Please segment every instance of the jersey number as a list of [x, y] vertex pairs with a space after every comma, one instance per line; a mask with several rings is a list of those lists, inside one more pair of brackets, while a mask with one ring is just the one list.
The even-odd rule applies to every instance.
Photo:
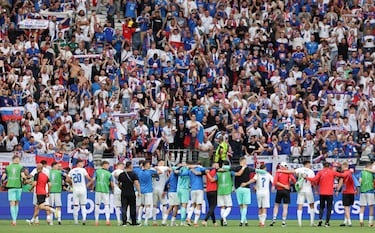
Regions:
[[264, 178], [266, 177], [263, 177], [261, 178], [262, 188], [264, 188], [266, 179]]
[[73, 174], [73, 183], [81, 183], [82, 179], [82, 175], [78, 173], [79, 174]]

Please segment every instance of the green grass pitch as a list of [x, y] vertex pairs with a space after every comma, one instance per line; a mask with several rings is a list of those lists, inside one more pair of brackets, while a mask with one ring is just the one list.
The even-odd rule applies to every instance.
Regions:
[[[309, 226], [309, 221], [304, 221], [302, 227], [299, 227], [296, 220], [287, 221], [287, 227], [281, 227], [281, 221], [278, 221], [276, 225], [272, 227], [267, 226], [263, 227], [258, 227], [258, 221], [249, 221], [249, 227], [238, 227], [239, 221], [232, 220], [228, 222], [228, 227], [222, 227], [220, 226], [216, 227], [212, 226], [212, 222], [209, 220], [207, 227], [200, 226], [198, 227], [193, 227], [177, 226], [179, 227], [147, 226], [135, 227], [129, 226], [125, 227], [117, 226], [116, 222], [112, 221], [110, 226], [106, 226], [104, 221], [100, 221], [99, 226], [94, 226], [94, 221], [89, 220], [85, 226], [79, 225], [74, 225], [72, 220], [62, 221], [63, 225], [57, 225], [49, 226], [42, 220], [38, 226], [34, 225], [29, 225], [23, 220], [18, 220], [17, 225], [18, 226], [12, 227], [9, 220], [0, 220], [0, 233], [32, 233], [30, 232], [42, 233], [105, 233], [131, 232], [138, 233], [144, 232], [161, 233], [175, 233], [179, 232], [190, 233], [200, 232], [209, 233], [239, 233], [243, 232], [286, 233], [295, 233], [325, 232], [330, 233], [371, 232], [375, 232], [375, 227], [369, 228], [365, 220], [365, 227], [361, 228], [360, 229], [358, 221], [353, 221], [353, 227], [342, 227], [338, 226], [343, 222], [338, 220], [334, 221], [331, 221], [331, 227], [313, 227]], [[268, 225], [271, 221], [267, 221]]]

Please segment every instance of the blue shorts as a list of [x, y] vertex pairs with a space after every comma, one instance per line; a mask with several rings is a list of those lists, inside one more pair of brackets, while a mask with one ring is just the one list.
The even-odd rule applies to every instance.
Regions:
[[12, 188], [8, 190], [8, 201], [19, 201], [21, 200], [22, 188]]
[[240, 187], [236, 189], [236, 194], [238, 205], [247, 205], [251, 204], [251, 193], [249, 188], [241, 187]]

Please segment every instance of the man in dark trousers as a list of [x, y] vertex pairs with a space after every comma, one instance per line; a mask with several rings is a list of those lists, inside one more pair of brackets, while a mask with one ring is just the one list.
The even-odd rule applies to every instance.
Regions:
[[133, 169], [132, 162], [127, 162], [125, 166], [125, 171], [119, 175], [118, 179], [118, 183], [121, 190], [122, 215], [123, 226], [126, 226], [127, 222], [127, 209], [129, 206], [130, 210], [131, 225], [138, 225], [136, 221], [136, 195], [134, 190], [134, 186], [137, 190], [139, 195], [141, 194], [140, 190], [140, 186], [139, 182], [138, 177], [133, 171]]

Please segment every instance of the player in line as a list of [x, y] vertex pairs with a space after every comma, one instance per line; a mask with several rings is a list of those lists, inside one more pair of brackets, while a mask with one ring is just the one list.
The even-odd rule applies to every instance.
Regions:
[[102, 164], [102, 168], [97, 170], [96, 171], [93, 178], [90, 182], [95, 182], [96, 180], [95, 189], [95, 225], [98, 226], [99, 224], [100, 204], [103, 203], [104, 205], [104, 210], [106, 221], [106, 225], [109, 226], [110, 224], [110, 211], [109, 204], [110, 192], [110, 188], [113, 190], [112, 174], [108, 171], [109, 167], [109, 162], [107, 161], [103, 161]]
[[[265, 226], [265, 221], [267, 218], [267, 209], [270, 208], [270, 183], [271, 185], [274, 179], [270, 173], [266, 172], [267, 173], [256, 173], [255, 176], [248, 182], [251, 183], [256, 182], [256, 195], [258, 206], [258, 212], [259, 224], [260, 228]], [[266, 167], [264, 164], [260, 164], [260, 169], [266, 171]]]
[[167, 209], [166, 208], [167, 201], [166, 199], [164, 190], [166, 181], [167, 181], [169, 173], [171, 169], [169, 167], [165, 166], [165, 161], [161, 160], [159, 160], [157, 166], [158, 168], [161, 172], [161, 174], [154, 176], [153, 181], [153, 226], [157, 226], [158, 225], [156, 219], [158, 204], [159, 202], [161, 206], [161, 216], [163, 216]]
[[[67, 175], [62, 169], [62, 165], [55, 162], [51, 163], [51, 168], [49, 177], [51, 185], [50, 190], [50, 203], [51, 207], [55, 206], [56, 211], [55, 215], [56, 217], [57, 215], [58, 224], [61, 225], [61, 208], [62, 204], [61, 197], [62, 188], [63, 180], [62, 178], [67, 176]], [[54, 215], [51, 214], [51, 222], [52, 224], [53, 220]]]
[[122, 225], [121, 214], [121, 205], [122, 207], [121, 200], [121, 190], [119, 186], [118, 179], [120, 174], [124, 172], [124, 163], [122, 162], [118, 162], [116, 168], [112, 173], [113, 190], [113, 204], [115, 208], [115, 212], [117, 223], [118, 225]]
[[15, 154], [12, 158], [12, 163], [8, 166], [5, 169], [5, 174], [4, 172], [1, 178], [1, 186], [7, 177], [7, 182], [6, 187], [8, 190], [8, 199], [10, 206], [10, 210], [12, 221], [12, 226], [16, 226], [16, 223], [18, 215], [19, 207], [19, 203], [21, 199], [22, 189], [22, 179], [27, 179], [27, 177], [25, 173], [25, 168], [21, 165], [20, 164], [20, 157], [16, 155]]
[[201, 207], [204, 200], [203, 181], [203, 176], [205, 173], [206, 169], [198, 165], [193, 164], [193, 162], [189, 162], [189, 166], [188, 166], [190, 169], [189, 174], [191, 190], [190, 192], [191, 200], [191, 206], [188, 211], [187, 216], [187, 223], [190, 227], [192, 225], [191, 220], [192, 215], [194, 212], [194, 226], [197, 227], [201, 212]]
[[309, 177], [311, 178], [315, 176], [315, 174], [311, 169], [311, 162], [307, 160], [303, 162], [303, 167], [298, 168], [294, 170], [279, 169], [278, 172], [283, 173], [296, 174], [298, 178], [298, 180], [295, 186], [298, 193], [297, 198], [297, 217], [298, 225], [302, 227], [302, 215], [303, 205], [305, 202], [305, 199], [309, 205], [309, 209], [308, 212], [310, 216], [310, 224], [311, 226], [315, 226], [314, 220], [315, 216], [314, 199], [313, 186], [311, 182], [303, 178], [304, 176]]
[[77, 159], [77, 167], [72, 169], [69, 173], [67, 181], [72, 184], [73, 192], [73, 199], [74, 207], [73, 211], [74, 223], [78, 225], [78, 214], [80, 209], [81, 209], [82, 219], [82, 225], [86, 225], [87, 209], [86, 211], [87, 197], [87, 188], [86, 179], [90, 182], [92, 181], [91, 177], [87, 173], [86, 169], [82, 168], [84, 167], [84, 161], [79, 159], [78, 161]]
[[178, 208], [180, 204], [179, 199], [177, 194], [178, 176], [174, 171], [178, 169], [178, 168], [182, 165], [178, 163], [176, 167], [172, 167], [172, 171], [167, 181], [166, 182], [164, 190], [169, 192], [168, 193], [168, 202], [169, 206], [165, 213], [163, 213], [162, 222], [162, 226], [166, 226], [167, 224], [167, 219], [170, 212], [172, 212], [172, 214], [170, 226], [177, 226], [176, 221], [176, 217], [178, 212]]
[[369, 162], [366, 165], [364, 170], [359, 174], [360, 190], [360, 196], [359, 200], [360, 204], [360, 210], [359, 217], [360, 227], [364, 227], [364, 214], [366, 206], [370, 207], [369, 208], [369, 221], [368, 225], [373, 228], [373, 223], [374, 211], [373, 207], [375, 202], [374, 193], [374, 175], [369, 171], [372, 167], [373, 163]]

